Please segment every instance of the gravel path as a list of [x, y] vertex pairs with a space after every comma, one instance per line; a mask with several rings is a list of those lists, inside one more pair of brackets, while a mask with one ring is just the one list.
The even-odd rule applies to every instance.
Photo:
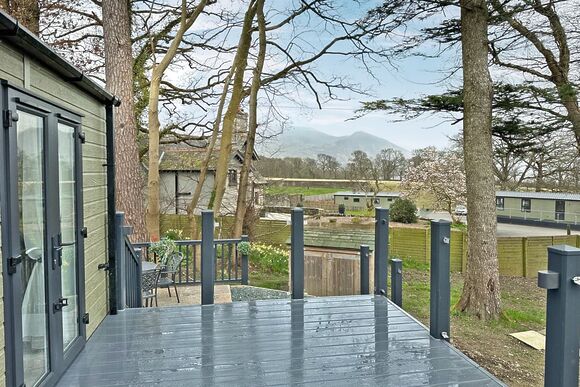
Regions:
[[238, 301], [248, 301], [270, 299], [289, 299], [291, 295], [287, 292], [283, 291], [264, 288], [249, 286], [231, 286], [231, 297], [233, 302]]

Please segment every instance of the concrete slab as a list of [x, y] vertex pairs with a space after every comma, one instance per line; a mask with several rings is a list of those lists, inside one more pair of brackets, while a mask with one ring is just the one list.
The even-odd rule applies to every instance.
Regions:
[[545, 350], [545, 336], [538, 332], [531, 330], [530, 331], [526, 331], [509, 334], [513, 337], [527, 345], [537, 350]]
[[[171, 293], [171, 298], [167, 289], [158, 289], [158, 304], [161, 308], [162, 306], [185, 305], [201, 305], [201, 285], [192, 285], [190, 286], [178, 286], [177, 289], [179, 293], [180, 300], [180, 304], [177, 303], [177, 299], [175, 296], [175, 292], [173, 288], [170, 289]], [[230, 287], [229, 285], [218, 284], [214, 286], [214, 302], [217, 304], [232, 302]]]

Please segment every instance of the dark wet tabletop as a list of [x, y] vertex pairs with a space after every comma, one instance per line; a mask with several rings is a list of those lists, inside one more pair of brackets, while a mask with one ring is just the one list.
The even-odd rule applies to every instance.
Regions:
[[499, 382], [460, 352], [445, 342], [432, 339], [424, 327], [381, 296], [351, 296], [343, 297], [310, 298], [304, 301], [272, 300], [201, 306], [130, 309], [113, 316], [108, 316], [88, 342], [84, 350], [60, 381], [58, 386], [140, 386], [155, 385], [178, 386], [211, 386], [216, 385], [239, 386], [308, 385], [317, 386], [424, 386], [428, 385], [479, 386], [501, 386]]

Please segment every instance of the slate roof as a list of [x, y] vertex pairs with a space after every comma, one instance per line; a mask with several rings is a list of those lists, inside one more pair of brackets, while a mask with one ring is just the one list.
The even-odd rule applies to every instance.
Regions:
[[[374, 231], [358, 230], [322, 229], [319, 228], [315, 229], [304, 229], [304, 242], [305, 246], [337, 249], [354, 250], [359, 250], [361, 244], [368, 245], [371, 251], [374, 250]], [[290, 245], [290, 238], [285, 242]]]
[[[160, 148], [160, 158], [159, 171], [199, 171], [206, 153], [205, 143], [200, 143], [199, 146], [194, 146], [181, 143], [182, 144], [162, 145]], [[229, 164], [238, 166], [242, 164], [244, 156], [245, 143], [244, 145], [233, 145], [232, 156]], [[210, 170], [215, 170], [220, 151], [220, 147], [216, 147], [213, 152], [209, 167]], [[148, 166], [147, 154], [143, 158], [143, 165]], [[258, 155], [254, 151], [253, 160], [259, 159]]]
[[540, 199], [551, 200], [559, 200], [576, 201], [580, 201], [580, 194], [560, 192], [530, 192], [508, 191], [497, 191], [496, 194], [497, 197], [520, 198]]

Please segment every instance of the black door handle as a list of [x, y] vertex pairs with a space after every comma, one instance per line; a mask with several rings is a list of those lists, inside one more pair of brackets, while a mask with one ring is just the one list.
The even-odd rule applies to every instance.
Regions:
[[66, 298], [62, 298], [62, 297], [58, 299], [58, 302], [54, 303], [54, 310], [55, 312], [60, 311], [63, 309], [61, 308], [68, 306], [68, 299]]

